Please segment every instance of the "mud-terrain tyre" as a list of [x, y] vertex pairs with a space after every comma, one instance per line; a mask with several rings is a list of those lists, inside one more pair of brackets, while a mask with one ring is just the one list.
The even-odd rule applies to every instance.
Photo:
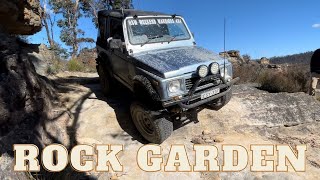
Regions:
[[103, 94], [106, 96], [110, 95], [110, 94], [112, 90], [112, 86], [113, 88], [114, 83], [112, 78], [107, 70], [107, 68], [105, 68], [101, 65], [98, 65], [97, 67], [99, 76], [101, 89]]
[[224, 106], [230, 102], [232, 95], [232, 89], [230, 89], [230, 90], [225, 96], [221, 97], [220, 102], [216, 103], [216, 102], [209, 103], [206, 105], [208, 105], [210, 109], [218, 111], [219, 110], [224, 107]]
[[131, 105], [130, 110], [131, 116], [134, 123], [136, 127], [142, 136], [148, 141], [152, 143], [159, 144], [160, 144], [164, 141], [172, 134], [173, 130], [173, 122], [172, 122], [164, 117], [161, 117], [161, 113], [158, 111], [152, 111], [142, 104], [138, 102], [133, 102]]

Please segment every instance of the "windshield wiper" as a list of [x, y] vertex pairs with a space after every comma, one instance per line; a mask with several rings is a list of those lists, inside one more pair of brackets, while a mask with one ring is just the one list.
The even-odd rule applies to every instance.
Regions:
[[177, 37], [184, 35], [185, 34], [182, 33], [178, 34], [171, 36], [171, 38], [168, 42], [168, 44], [175, 40]]
[[159, 38], [162, 38], [164, 36], [162, 35], [158, 35], [154, 36], [148, 37], [148, 41], [147, 39], [143, 44], [142, 42], [141, 47], [145, 45], [146, 44], [147, 44], [152, 40]]

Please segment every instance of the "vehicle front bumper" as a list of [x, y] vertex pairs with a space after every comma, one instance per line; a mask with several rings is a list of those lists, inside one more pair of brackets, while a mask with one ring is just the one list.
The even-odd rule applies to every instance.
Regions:
[[[195, 108], [202, 105], [210, 102], [214, 100], [222, 97], [226, 95], [231, 89], [234, 84], [240, 80], [240, 78], [235, 78], [228, 82], [224, 82], [224, 83], [213, 88], [209, 89], [206, 91], [194, 94], [192, 93], [188, 96], [181, 99], [177, 101], [162, 102], [164, 107], [169, 107], [174, 105], [178, 105], [181, 108], [186, 110]], [[201, 100], [194, 103], [188, 103], [191, 101], [201, 98], [201, 94], [208, 92], [218, 88], [222, 91], [218, 94], [213, 96], [206, 99]]]

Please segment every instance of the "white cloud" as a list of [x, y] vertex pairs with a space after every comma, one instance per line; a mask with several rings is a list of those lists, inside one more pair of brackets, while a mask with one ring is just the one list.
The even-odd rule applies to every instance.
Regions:
[[313, 24], [312, 27], [315, 28], [320, 28], [320, 24]]

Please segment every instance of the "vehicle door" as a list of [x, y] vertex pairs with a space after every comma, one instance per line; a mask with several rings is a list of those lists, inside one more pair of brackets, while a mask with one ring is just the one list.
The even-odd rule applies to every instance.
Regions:
[[[128, 84], [130, 82], [129, 77], [128, 67], [129, 63], [127, 58], [128, 56], [127, 50], [126, 50], [125, 46], [121, 46], [123, 47], [117, 49], [113, 49], [109, 48], [113, 68], [115, 76], [118, 78]], [[121, 39], [122, 42], [124, 42], [124, 38], [122, 20], [116, 18], [110, 17], [109, 22], [110, 31], [108, 40], [113, 39]]]

